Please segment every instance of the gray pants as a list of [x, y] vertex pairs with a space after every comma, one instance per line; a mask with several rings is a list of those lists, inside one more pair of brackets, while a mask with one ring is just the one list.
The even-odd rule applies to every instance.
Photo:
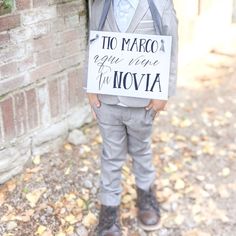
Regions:
[[121, 188], [121, 170], [126, 158], [128, 152], [132, 156], [133, 172], [135, 176], [136, 185], [141, 189], [148, 190], [155, 180], [155, 169], [152, 163], [151, 138], [153, 118], [154, 114], [153, 110], [146, 111], [145, 108], [136, 108], [124, 107], [116, 105], [109, 105], [102, 103], [100, 108], [94, 107], [103, 142], [101, 158], [101, 170], [99, 199], [103, 205], [116, 206], [120, 204]]

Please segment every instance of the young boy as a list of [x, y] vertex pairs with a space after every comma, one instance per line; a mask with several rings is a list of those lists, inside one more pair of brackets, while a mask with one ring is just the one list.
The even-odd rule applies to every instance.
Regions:
[[[153, 119], [157, 113], [165, 108], [167, 101], [154, 99], [153, 100], [121, 96], [116, 96], [97, 94], [88, 94], [88, 98], [94, 114], [97, 120], [103, 140], [103, 144], [101, 158], [101, 176], [99, 198], [101, 203], [101, 207], [96, 235], [103, 236], [117, 236], [121, 235], [121, 231], [119, 221], [119, 208], [121, 192], [121, 170], [126, 158], [127, 153], [131, 155], [137, 190], [137, 196], [138, 216], [141, 227], [148, 232], [157, 229], [160, 218], [160, 211], [154, 190], [155, 171], [152, 161], [152, 154], [150, 145]], [[169, 83], [169, 98], [175, 94], [176, 85], [178, 38], [178, 24], [172, 0], [95, 0], [92, 6], [91, 13], [90, 30], [101, 30], [105, 31], [147, 34], [152, 35], [156, 34], [171, 35], [172, 39], [171, 65]]]

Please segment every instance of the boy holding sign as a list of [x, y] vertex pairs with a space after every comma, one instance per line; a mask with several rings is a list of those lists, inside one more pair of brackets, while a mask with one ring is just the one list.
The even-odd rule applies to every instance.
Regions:
[[[100, 73], [96, 80], [99, 81], [99, 89], [101, 90], [109, 84], [112, 84], [113, 89], [119, 89], [124, 92], [116, 92], [116, 95], [107, 94], [103, 92], [99, 93], [92, 93], [92, 89], [88, 90], [88, 98], [94, 114], [97, 119], [103, 140], [103, 144], [101, 158], [101, 180], [99, 197], [101, 202], [101, 208], [97, 230], [97, 235], [102, 236], [117, 236], [121, 235], [121, 231], [119, 221], [119, 209], [121, 190], [121, 170], [126, 158], [127, 152], [131, 155], [133, 163], [133, 172], [135, 176], [137, 191], [137, 196], [138, 216], [141, 227], [148, 232], [157, 229], [160, 218], [160, 209], [154, 192], [155, 170], [152, 162], [151, 141], [152, 123], [157, 113], [165, 108], [167, 101], [162, 99], [162, 91], [159, 75], [157, 72], [153, 78], [149, 72], [149, 67], [157, 66], [159, 62], [155, 57], [156, 53], [164, 53], [169, 50], [162, 39], [157, 43], [153, 40], [151, 36], [160, 35], [167, 35], [172, 36], [172, 44], [171, 48], [169, 81], [166, 97], [174, 96], [176, 87], [178, 35], [178, 24], [172, 0], [95, 0], [92, 6], [91, 15], [90, 30], [100, 31], [104, 31], [108, 32], [108, 36], [103, 36], [103, 49], [108, 46], [107, 51], [115, 49], [117, 46], [116, 42], [111, 42], [112, 33], [119, 32], [134, 34], [150, 35], [150, 40], [134, 38], [124, 39], [120, 47], [124, 51], [130, 51], [132, 57], [134, 53], [152, 53], [149, 59], [142, 58], [142, 56], [136, 56], [128, 61], [127, 67], [133, 64], [136, 66], [138, 72], [134, 71], [120, 71], [119, 65], [127, 58], [122, 58], [121, 55], [113, 55], [100, 57], [97, 55], [91, 58], [98, 68], [96, 72]], [[129, 95], [129, 90], [133, 89], [136, 92], [144, 85], [144, 92], [156, 93], [160, 93], [160, 98], [143, 98]], [[113, 80], [109, 77], [104, 77], [111, 69], [111, 63], [116, 67]], [[95, 37], [90, 37], [90, 52], [91, 50], [91, 45], [101, 38], [98, 33]], [[95, 81], [91, 76], [93, 72], [89, 72], [88, 82]], [[95, 67], [88, 70], [95, 70]]]

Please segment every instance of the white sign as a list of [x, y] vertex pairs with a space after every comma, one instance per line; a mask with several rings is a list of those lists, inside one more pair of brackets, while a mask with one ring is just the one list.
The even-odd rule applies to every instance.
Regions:
[[89, 60], [88, 71], [87, 92], [92, 93], [126, 96], [144, 98], [168, 100], [168, 95], [169, 73], [170, 67], [171, 45], [171, 36], [133, 34], [112, 32], [96, 31], [91, 31], [90, 34]]

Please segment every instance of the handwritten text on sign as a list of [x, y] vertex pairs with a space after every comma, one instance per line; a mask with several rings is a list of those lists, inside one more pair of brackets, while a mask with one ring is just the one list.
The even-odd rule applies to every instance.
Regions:
[[94, 93], [114, 95], [147, 98], [168, 99], [169, 70], [170, 68], [171, 42], [171, 36], [147, 35], [111, 32], [95, 31], [90, 31], [90, 38], [89, 59], [87, 92]]

